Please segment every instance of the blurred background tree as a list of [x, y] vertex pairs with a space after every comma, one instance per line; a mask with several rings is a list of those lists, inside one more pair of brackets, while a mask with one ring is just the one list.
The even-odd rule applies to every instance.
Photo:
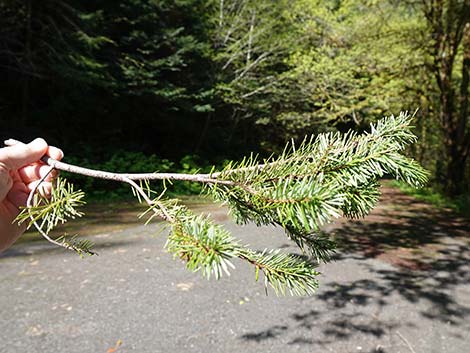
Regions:
[[182, 166], [189, 160], [200, 166], [238, 157], [252, 150], [264, 155], [279, 151], [289, 139], [300, 140], [307, 134], [352, 128], [361, 131], [382, 116], [419, 108], [415, 118], [419, 142], [409, 152], [432, 172], [434, 188], [450, 195], [468, 195], [470, 134], [468, 105], [470, 58], [470, 0], [355, 0], [177, 0], [134, 0], [87, 2], [72, 0], [0, 0], [0, 118], [3, 138], [12, 136], [24, 140], [40, 135], [63, 147], [74, 162], [117, 169], [127, 168], [126, 153], [139, 153], [155, 162], [151, 168], [166, 170], [167, 165]]

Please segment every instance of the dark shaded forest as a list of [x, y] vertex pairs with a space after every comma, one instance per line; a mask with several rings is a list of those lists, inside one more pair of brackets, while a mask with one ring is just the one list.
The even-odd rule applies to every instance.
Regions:
[[327, 131], [365, 130], [373, 122], [385, 115], [398, 114], [401, 110], [416, 111], [415, 124], [419, 142], [408, 152], [430, 171], [435, 188], [449, 195], [468, 195], [470, 136], [469, 91], [470, 87], [470, 0], [409, 0], [405, 1], [343, 0], [127, 0], [120, 1], [33, 0], [0, 0], [0, 109], [1, 137], [28, 140], [40, 135], [65, 151], [70, 161], [119, 171], [190, 170], [253, 152], [269, 155], [280, 151], [288, 140], [301, 140], [306, 135]]

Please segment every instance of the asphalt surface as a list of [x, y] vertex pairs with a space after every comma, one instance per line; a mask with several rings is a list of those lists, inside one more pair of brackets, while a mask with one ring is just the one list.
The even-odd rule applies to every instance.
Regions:
[[[385, 200], [369, 221], [341, 224], [331, 231], [344, 236], [343, 249], [335, 262], [321, 266], [320, 288], [313, 297], [276, 297], [272, 291], [266, 296], [262, 283], [255, 282], [253, 268], [236, 261], [236, 269], [230, 277], [208, 281], [186, 270], [183, 263], [164, 252], [165, 233], [159, 224], [139, 227], [94, 236], [99, 256], [82, 259], [76, 255], [41, 242], [19, 244], [0, 255], [0, 353], [67, 352], [119, 353], [130, 352], [148, 353], [165, 352], [300, 352], [465, 353], [470, 351], [470, 254], [467, 227], [459, 223], [455, 234], [436, 223], [435, 213], [413, 210], [413, 203], [400, 205], [402, 223], [397, 223], [389, 200]], [[296, 252], [280, 229], [236, 226], [224, 217], [221, 209], [216, 216], [236, 235], [255, 248], [279, 247], [288, 252]], [[384, 248], [363, 238], [381, 234], [401, 241]], [[413, 241], [413, 232], [421, 232], [425, 240]], [[405, 217], [421, 220], [415, 225]], [[411, 257], [407, 251], [416, 250]]]

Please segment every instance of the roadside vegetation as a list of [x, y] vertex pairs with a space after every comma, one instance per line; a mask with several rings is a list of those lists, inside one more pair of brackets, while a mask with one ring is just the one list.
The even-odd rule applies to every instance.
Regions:
[[441, 189], [440, 191], [430, 186], [422, 188], [415, 188], [398, 181], [395, 181], [391, 184], [399, 189], [408, 195], [412, 196], [417, 199], [433, 205], [439, 208], [448, 208], [465, 217], [470, 217], [470, 197], [467, 193], [453, 198], [445, 195], [445, 194]]
[[[453, 200], [468, 200], [470, 180], [470, 150], [469, 101], [470, 79], [470, 4], [468, 0], [412, 0], [408, 1], [334, 0], [136, 0], [88, 2], [73, 0], [5, 0], [0, 2], [0, 105], [1, 137], [25, 140], [40, 136], [64, 149], [68, 162], [116, 171], [165, 171], [186, 172], [205, 169], [211, 165], [223, 166], [226, 159], [236, 159], [254, 152], [262, 157], [281, 152], [288, 140], [300, 141], [307, 135], [331, 131], [365, 131], [380, 118], [404, 111], [415, 112], [414, 123], [418, 141], [408, 152], [431, 173], [430, 187]], [[93, 180], [75, 179], [96, 200], [105, 195], [114, 199], [128, 196], [118, 186]], [[169, 188], [173, 193], [197, 193], [198, 187], [178, 183]]]

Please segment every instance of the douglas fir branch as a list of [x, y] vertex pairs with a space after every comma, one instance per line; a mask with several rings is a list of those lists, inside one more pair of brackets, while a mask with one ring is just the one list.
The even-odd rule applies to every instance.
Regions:
[[[272, 287], [276, 294], [311, 295], [318, 286], [316, 266], [321, 262], [327, 262], [335, 249], [335, 242], [322, 232], [322, 226], [338, 217], [357, 218], [366, 216], [380, 198], [379, 179], [385, 176], [392, 176], [416, 187], [422, 187], [427, 182], [427, 173], [418, 163], [404, 155], [405, 148], [417, 139], [411, 131], [411, 116], [407, 113], [401, 113], [398, 117], [390, 116], [372, 124], [369, 132], [360, 134], [351, 131], [347, 133], [328, 133], [306, 138], [300, 145], [288, 144], [281, 155], [263, 161], [253, 155], [238, 162], [229, 163], [223, 170], [206, 174], [182, 174], [160, 173], [136, 174], [113, 173], [88, 169], [60, 162], [47, 157], [42, 158], [51, 168], [86, 175], [90, 177], [121, 181], [130, 185], [139, 201], [147, 204], [148, 208], [141, 216], [146, 217], [149, 223], [155, 216], [168, 222], [170, 231], [166, 245], [167, 250], [185, 261], [188, 270], [201, 272], [203, 276], [219, 278], [233, 269], [232, 259], [237, 258], [245, 261], [254, 268], [256, 280], [262, 276], [266, 288]], [[278, 249], [258, 251], [251, 249], [232, 236], [222, 225], [214, 223], [209, 217], [194, 214], [175, 199], [167, 199], [164, 192], [158, 194], [152, 190], [151, 182], [157, 181], [162, 182], [177, 180], [191, 181], [204, 184], [204, 193], [216, 201], [227, 204], [236, 222], [242, 224], [253, 221], [258, 226], [271, 224], [283, 227], [288, 237], [309, 257], [283, 253]], [[26, 207], [17, 218], [17, 223], [28, 222], [29, 226], [35, 226], [44, 237], [53, 243], [83, 254], [93, 254], [90, 241], [64, 236], [53, 240], [48, 234], [58, 223], [64, 223], [67, 219], [83, 216], [76, 208], [83, 204], [84, 193], [76, 190], [64, 180], [58, 180], [49, 200], [41, 197], [38, 188], [32, 190]]]

